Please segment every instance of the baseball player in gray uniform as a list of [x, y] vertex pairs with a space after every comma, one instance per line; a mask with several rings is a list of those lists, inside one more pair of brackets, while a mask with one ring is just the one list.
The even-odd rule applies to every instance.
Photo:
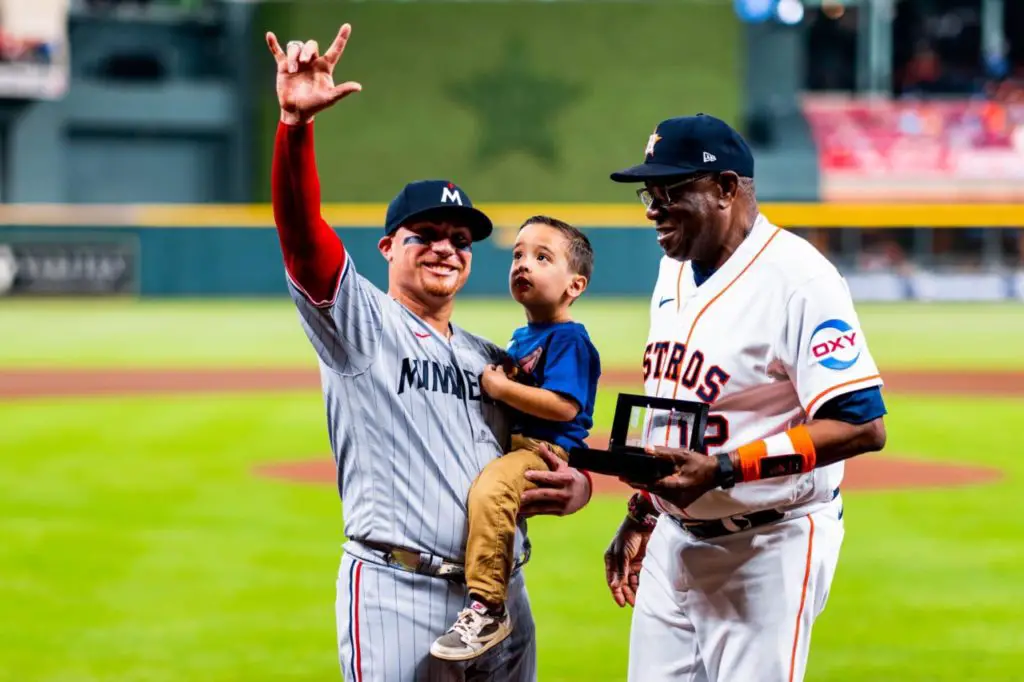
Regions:
[[[468, 491], [477, 474], [509, 446], [509, 425], [504, 408], [483, 395], [478, 377], [487, 365], [502, 362], [503, 349], [450, 323], [455, 296], [470, 274], [473, 244], [491, 234], [492, 224], [460, 187], [449, 181], [429, 180], [410, 183], [390, 202], [379, 250], [388, 263], [388, 289], [386, 294], [361, 275], [338, 237], [322, 218], [313, 137], [313, 116], [362, 87], [353, 81], [335, 85], [332, 75], [352, 29], [346, 23], [321, 57], [316, 41], [290, 41], [284, 50], [272, 32], [265, 37], [277, 63], [277, 92], [281, 107], [272, 171], [273, 206], [290, 292], [319, 361], [331, 446], [335, 457], [347, 539], [337, 581], [336, 616], [339, 656], [344, 678], [351, 681], [402, 682], [416, 680], [536, 680], [535, 633], [521, 568], [530, 553], [524, 521], [520, 521], [515, 544], [517, 566], [509, 588], [508, 610], [515, 623], [514, 634], [484, 656], [467, 663], [444, 662], [429, 655], [430, 645], [467, 606], [469, 599], [462, 575]], [[590, 499], [589, 478], [550, 455], [552, 471], [529, 474], [540, 487], [523, 495], [523, 516], [539, 513], [572, 514]]]

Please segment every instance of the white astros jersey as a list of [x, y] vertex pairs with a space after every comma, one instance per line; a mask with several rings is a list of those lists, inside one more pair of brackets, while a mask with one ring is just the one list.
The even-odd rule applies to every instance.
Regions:
[[[486, 364], [500, 362], [503, 349], [453, 325], [450, 341], [358, 273], [347, 251], [335, 299], [316, 306], [289, 277], [289, 288], [305, 330], [319, 359], [330, 441], [337, 467], [346, 536], [351, 540], [368, 541], [417, 550], [462, 562], [466, 532], [466, 498], [473, 480], [486, 464], [502, 454], [509, 441], [509, 425], [504, 408], [484, 399], [478, 380]], [[520, 549], [524, 534], [517, 533], [517, 553]]]
[[[651, 304], [650, 332], [643, 359], [645, 394], [710, 403], [705, 445], [708, 455], [723, 452], [786, 430], [809, 420], [826, 401], [847, 392], [883, 384], [866, 344], [847, 284], [833, 265], [807, 241], [773, 225], [762, 215], [735, 253], [699, 287], [695, 285], [691, 264], [663, 257]], [[728, 490], [713, 489], [683, 511], [658, 498], [655, 505], [682, 518], [717, 519], [767, 508], [791, 509], [829, 501], [842, 479], [844, 466], [841, 462], [808, 473], [740, 484]], [[649, 443], [674, 447], [680, 446], [680, 428], [674, 424], [654, 424], [649, 430]]]

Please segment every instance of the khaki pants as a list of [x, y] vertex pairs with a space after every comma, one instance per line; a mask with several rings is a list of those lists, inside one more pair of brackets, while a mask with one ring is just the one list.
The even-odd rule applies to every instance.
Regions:
[[544, 445], [559, 458], [568, 461], [568, 453], [562, 448], [551, 443], [518, 435], [512, 435], [511, 451], [490, 463], [483, 469], [470, 489], [468, 497], [468, 536], [465, 560], [466, 581], [469, 592], [489, 604], [500, 605], [506, 600], [508, 583], [513, 563], [513, 547], [521, 493], [537, 486], [525, 478], [525, 472], [532, 470], [549, 470], [548, 465], [538, 452], [539, 446]]

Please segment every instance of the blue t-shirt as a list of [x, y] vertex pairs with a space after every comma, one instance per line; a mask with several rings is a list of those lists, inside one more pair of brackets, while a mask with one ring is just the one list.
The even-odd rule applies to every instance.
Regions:
[[509, 354], [524, 376], [524, 383], [558, 393], [575, 401], [581, 409], [572, 421], [560, 422], [541, 419], [520, 412], [513, 431], [522, 435], [551, 442], [567, 450], [573, 447], [585, 447], [585, 440], [593, 424], [593, 415], [600, 369], [599, 355], [583, 325], [575, 322], [529, 324], [515, 330], [507, 348]]

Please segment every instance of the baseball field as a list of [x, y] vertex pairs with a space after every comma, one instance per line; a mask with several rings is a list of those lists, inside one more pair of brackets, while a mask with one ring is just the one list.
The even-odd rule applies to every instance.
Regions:
[[[315, 362], [289, 301], [5, 301], [0, 311], [0, 682], [278, 682], [340, 679], [335, 652], [333, 598], [342, 528]], [[889, 445], [884, 452], [853, 461], [845, 488], [847, 536], [829, 603], [814, 632], [808, 681], [1018, 681], [1024, 666], [1024, 509], [1020, 501], [1024, 456], [1020, 440], [1024, 412], [1024, 308], [1015, 305], [861, 305], [862, 326], [887, 383]], [[616, 608], [604, 586], [602, 553], [622, 513], [625, 493], [608, 485], [580, 514], [530, 521], [535, 555], [526, 572], [539, 630], [541, 680], [623, 680], [630, 610]], [[605, 371], [595, 438], [600, 442], [618, 391], [638, 391], [639, 361], [646, 334], [646, 301], [592, 299], [575, 306], [602, 354]], [[456, 322], [503, 344], [522, 316], [506, 301], [466, 300], [457, 307]]]

